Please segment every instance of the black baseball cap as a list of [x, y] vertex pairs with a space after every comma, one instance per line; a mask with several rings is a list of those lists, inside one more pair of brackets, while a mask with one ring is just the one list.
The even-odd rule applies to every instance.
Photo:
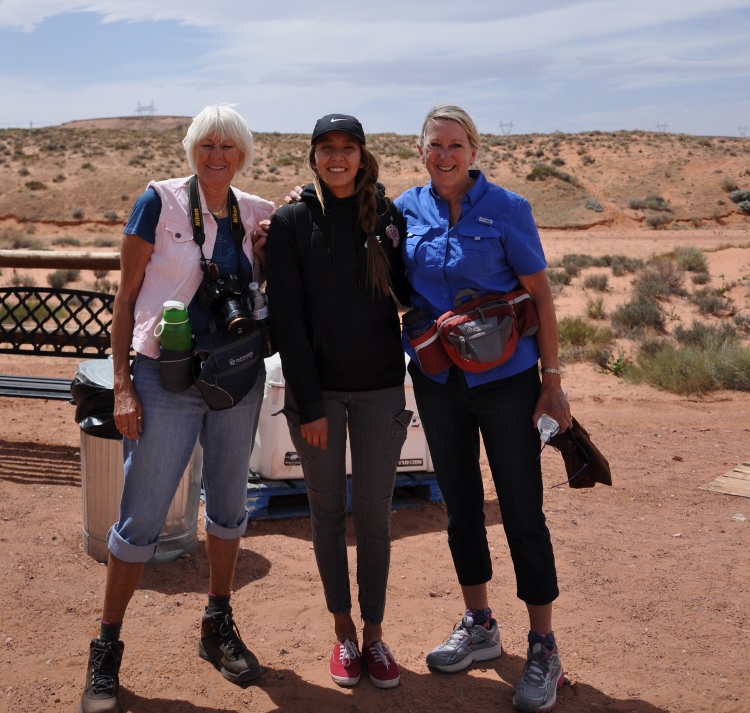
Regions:
[[311, 144], [314, 144], [316, 140], [325, 133], [336, 130], [348, 133], [356, 137], [363, 145], [366, 143], [365, 136], [361, 123], [353, 116], [342, 114], [330, 114], [321, 118], [317, 121], [311, 137]]

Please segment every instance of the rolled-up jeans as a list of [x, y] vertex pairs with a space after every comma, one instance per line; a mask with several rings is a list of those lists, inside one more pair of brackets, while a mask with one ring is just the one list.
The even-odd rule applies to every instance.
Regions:
[[119, 559], [128, 562], [147, 562], [153, 555], [171, 504], [198, 438], [203, 446], [203, 483], [205, 494], [205, 527], [207, 533], [223, 539], [234, 539], [243, 536], [247, 523], [246, 503], [249, 462], [263, 397], [265, 373], [262, 369], [253, 388], [235, 407], [222, 411], [210, 411], [195, 385], [180, 393], [169, 392], [161, 387], [158, 361], [138, 354], [134, 366], [133, 385], [143, 407], [142, 431], [139, 440], [123, 438], [124, 484], [120, 505], [119, 521], [109, 530], [108, 550]]
[[413, 412], [405, 410], [404, 386], [361, 392], [322, 391], [328, 423], [327, 450], [309, 446], [301, 434], [297, 410], [289, 390], [285, 394], [285, 409], [292, 441], [301, 460], [310, 505], [313, 546], [329, 612], [336, 614], [348, 613], [352, 608], [346, 543], [347, 481], [345, 464], [347, 433], [347, 422], [351, 441], [352, 469], [352, 512], [357, 544], [357, 579], [361, 617], [366, 624], [379, 625], [383, 619], [390, 560], [390, 513], [397, 466]]
[[532, 417], [540, 390], [540, 384], [537, 366], [510, 377], [472, 388], [468, 387], [463, 371], [452, 366], [446, 384], [442, 384], [424, 375], [414, 363], [410, 361], [409, 368], [419, 413], [448, 515], [448, 541], [459, 583], [463, 586], [482, 585], [492, 579], [492, 564], [485, 525], [483, 480], [479, 462], [481, 433], [499, 504], [504, 528], [516, 576], [517, 596], [527, 604], [542, 606], [551, 603], [559, 595], [552, 543], [543, 510], [543, 485], [539, 456], [541, 445]]

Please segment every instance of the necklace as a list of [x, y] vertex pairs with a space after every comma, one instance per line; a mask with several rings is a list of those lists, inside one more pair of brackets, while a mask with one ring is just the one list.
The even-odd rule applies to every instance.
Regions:
[[228, 200], [225, 200], [225, 202], [223, 206], [217, 211], [210, 211], [216, 218], [220, 218], [223, 212], [226, 207]]

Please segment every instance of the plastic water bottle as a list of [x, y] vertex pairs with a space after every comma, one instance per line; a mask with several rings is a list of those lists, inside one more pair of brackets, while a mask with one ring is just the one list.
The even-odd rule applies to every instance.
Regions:
[[160, 338], [161, 347], [165, 350], [177, 352], [190, 350], [192, 346], [192, 329], [188, 317], [187, 309], [184, 303], [176, 300], [169, 300], [163, 304], [163, 313], [162, 320], [156, 325], [153, 335]]
[[540, 435], [540, 439], [544, 444], [548, 443], [551, 437], [558, 432], [559, 428], [558, 422], [546, 414], [542, 414], [537, 421], [537, 428]]
[[430, 319], [425, 309], [421, 307], [417, 307], [405, 313], [402, 318], [402, 322], [407, 334], [410, 339], [416, 339], [427, 331], [435, 321]]
[[251, 293], [253, 304], [253, 309], [251, 313], [251, 317], [256, 328], [261, 334], [264, 340], [265, 358], [272, 356], [276, 351], [273, 341], [270, 327], [271, 325], [266, 295], [261, 291], [258, 282], [251, 282], [248, 286]]

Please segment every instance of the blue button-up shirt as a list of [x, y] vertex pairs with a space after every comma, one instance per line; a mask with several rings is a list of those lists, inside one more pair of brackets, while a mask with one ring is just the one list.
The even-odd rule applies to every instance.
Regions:
[[[449, 205], [435, 193], [430, 184], [408, 190], [394, 201], [407, 222], [407, 233], [403, 242], [403, 256], [413, 290], [411, 305], [424, 307], [433, 319], [453, 308], [456, 295], [464, 289], [471, 289], [480, 296], [510, 292], [517, 286], [519, 275], [531, 275], [545, 268], [547, 264], [528, 201], [521, 196], [488, 182], [480, 171], [469, 171], [475, 182], [463, 197], [461, 217], [451, 228]], [[538, 361], [539, 353], [535, 336], [519, 339], [514, 355], [503, 364], [482, 373], [463, 372], [470, 387], [509, 377], [528, 369]], [[442, 383], [447, 382], [448, 370], [430, 377]], [[414, 353], [405, 335], [403, 348], [414, 358]]]

